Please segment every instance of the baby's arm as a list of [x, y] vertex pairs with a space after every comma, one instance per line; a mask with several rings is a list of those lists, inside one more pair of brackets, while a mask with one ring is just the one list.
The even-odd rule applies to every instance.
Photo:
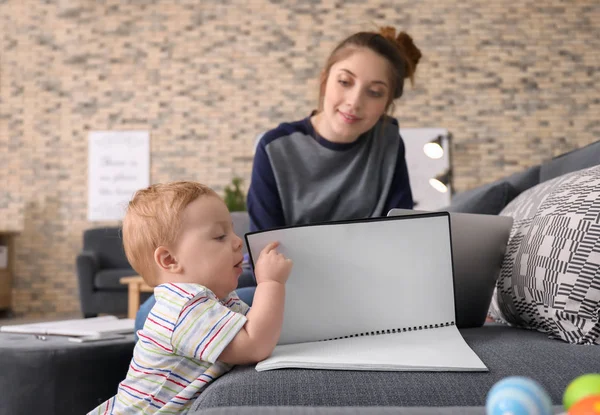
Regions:
[[265, 359], [271, 354], [279, 338], [283, 319], [285, 292], [285, 285], [293, 263], [275, 250], [279, 243], [268, 244], [262, 251], [256, 265], [255, 272], [257, 280], [257, 287], [255, 291], [252, 307], [247, 315], [247, 322], [220, 355], [218, 360], [230, 364], [243, 364], [254, 363]]

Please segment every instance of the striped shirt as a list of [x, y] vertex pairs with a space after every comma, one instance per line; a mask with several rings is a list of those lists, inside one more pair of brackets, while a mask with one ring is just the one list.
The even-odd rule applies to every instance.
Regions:
[[169, 283], [157, 286], [154, 291], [157, 302], [150, 312], [143, 329], [138, 332], [139, 340], [135, 346], [127, 377], [119, 385], [117, 394], [88, 414], [183, 414], [187, 412], [196, 398], [209, 383], [228, 371], [233, 366], [217, 361], [218, 357], [247, 321], [245, 316], [250, 308], [233, 293], [221, 301], [207, 288], [197, 284]]

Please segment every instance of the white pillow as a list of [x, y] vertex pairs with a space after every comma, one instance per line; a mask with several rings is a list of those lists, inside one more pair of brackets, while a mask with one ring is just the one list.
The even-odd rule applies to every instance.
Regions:
[[600, 165], [566, 174], [526, 190], [504, 208], [500, 215], [513, 217], [514, 222], [500, 276], [497, 282], [489, 314], [496, 320], [520, 327], [534, 329], [548, 333], [551, 337], [578, 344], [600, 344]]

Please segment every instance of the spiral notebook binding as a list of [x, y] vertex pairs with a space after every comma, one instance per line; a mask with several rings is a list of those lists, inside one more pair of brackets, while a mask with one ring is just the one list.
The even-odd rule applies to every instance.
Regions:
[[454, 321], [449, 322], [441, 323], [408, 327], [391, 329], [379, 330], [354, 334], [350, 335], [326, 339], [321, 341], [328, 341], [351, 338], [368, 336], [372, 336], [398, 333], [432, 329], [452, 326], [456, 325]]

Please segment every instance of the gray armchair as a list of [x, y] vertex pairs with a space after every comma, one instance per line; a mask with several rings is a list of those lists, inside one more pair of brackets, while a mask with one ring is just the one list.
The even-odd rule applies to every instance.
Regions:
[[[81, 310], [85, 318], [96, 316], [100, 313], [119, 315], [127, 314], [128, 295], [126, 286], [120, 283], [120, 278], [137, 274], [128, 262], [123, 249], [120, 227], [103, 227], [85, 230], [83, 237], [83, 250], [77, 255], [76, 262]], [[146, 300], [150, 294], [142, 294], [141, 302]]]

